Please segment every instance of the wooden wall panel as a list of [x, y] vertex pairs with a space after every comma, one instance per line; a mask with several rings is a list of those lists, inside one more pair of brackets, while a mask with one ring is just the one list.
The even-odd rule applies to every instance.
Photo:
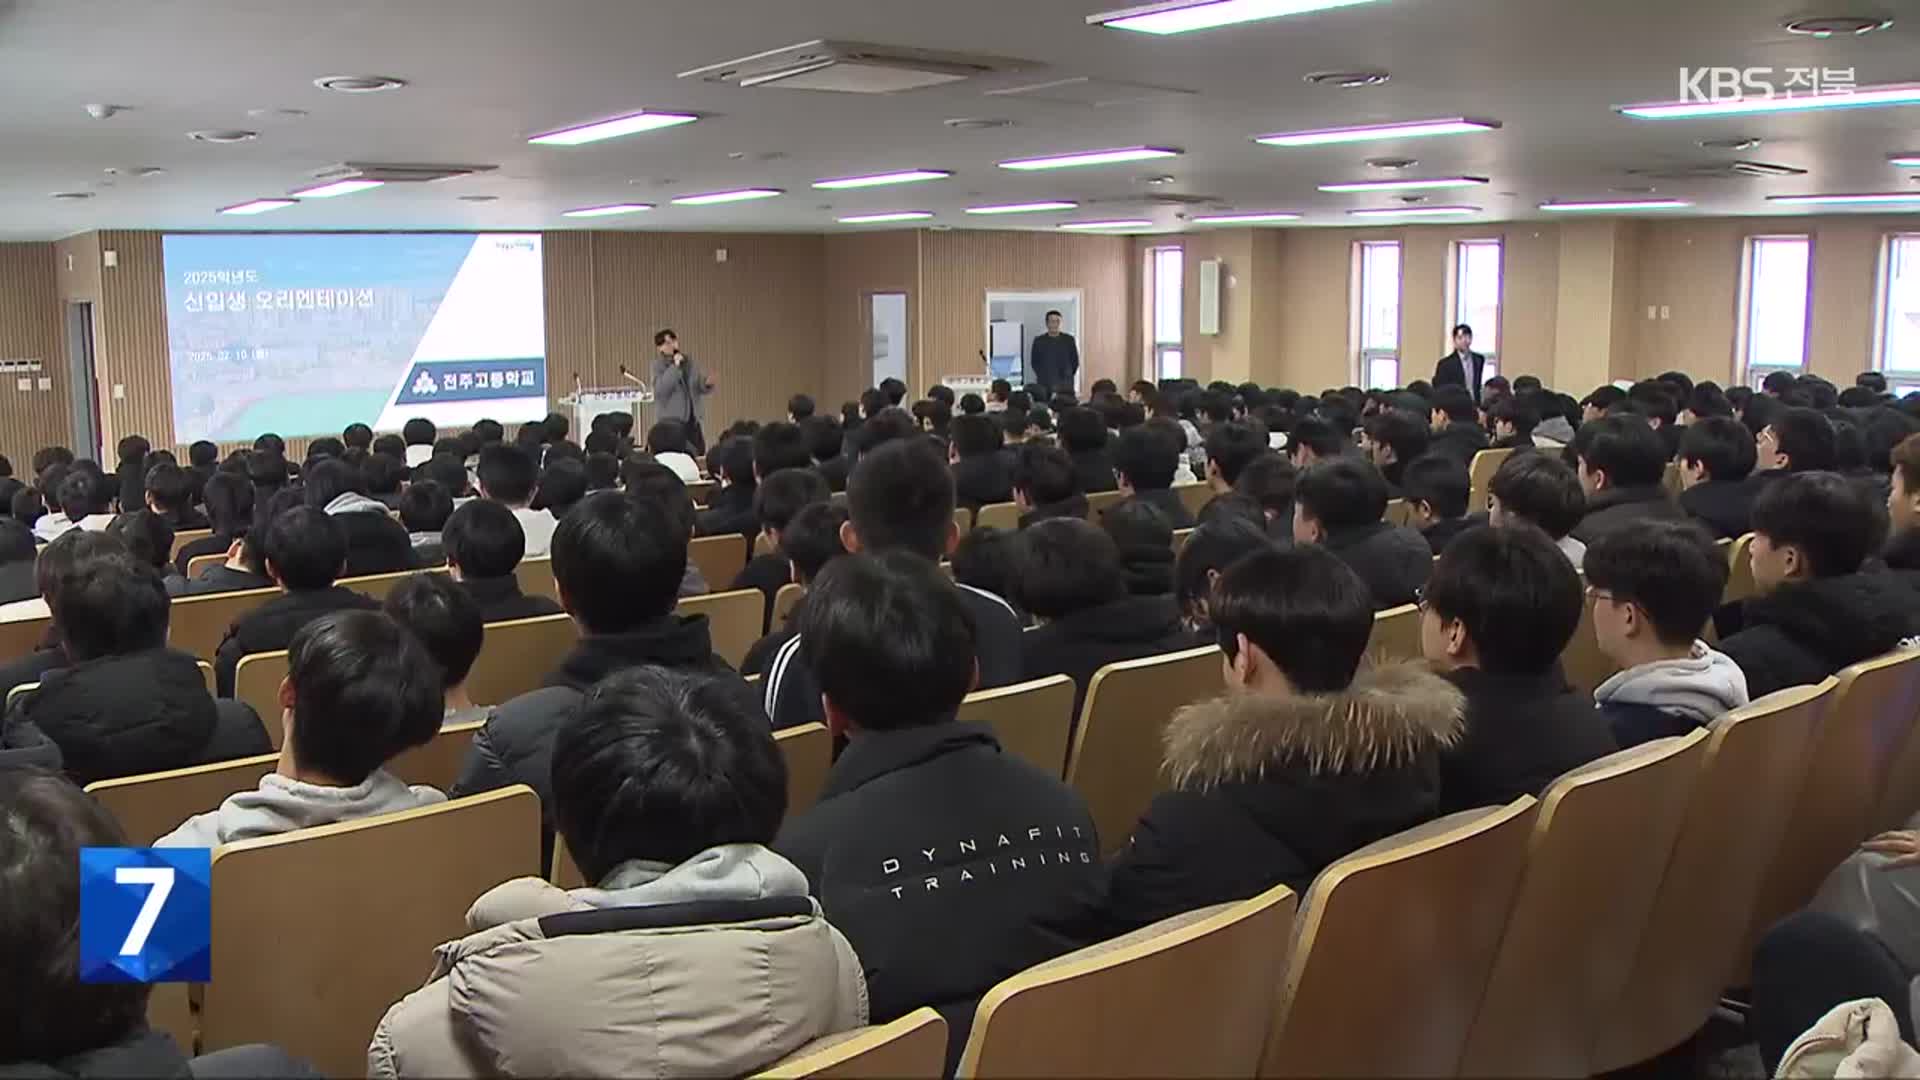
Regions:
[[[909, 341], [914, 341], [920, 318], [919, 276], [922, 240], [926, 233], [916, 230], [894, 230], [885, 232], [830, 235], [824, 239], [825, 270], [821, 277], [821, 307], [824, 329], [821, 384], [812, 393], [823, 410], [857, 398], [872, 382], [872, 350], [869, 296], [877, 292], [904, 292], [908, 294]], [[910, 358], [919, 351], [910, 345]]]
[[[16, 474], [24, 478], [30, 471], [31, 454], [41, 447], [69, 441], [69, 417], [63, 322], [55, 271], [55, 256], [53, 243], [0, 243], [0, 359], [38, 359], [42, 365], [41, 371], [30, 375], [0, 374], [0, 451], [13, 463]], [[18, 391], [16, 379], [33, 378], [28, 391]], [[38, 390], [40, 377], [51, 378], [51, 390]]]
[[[119, 265], [101, 270], [101, 296], [95, 359], [103, 445], [110, 449], [123, 435], [144, 434], [156, 447], [174, 444], [170, 371], [165, 310], [165, 281], [160, 231], [102, 231], [99, 235], [102, 253], [114, 251]], [[115, 387], [124, 387], [122, 396], [116, 396]]]

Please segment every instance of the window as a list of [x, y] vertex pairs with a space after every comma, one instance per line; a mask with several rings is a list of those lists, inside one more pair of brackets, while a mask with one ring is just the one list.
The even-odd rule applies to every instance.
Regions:
[[1807, 235], [1750, 237], [1747, 243], [1743, 289], [1740, 354], [1747, 383], [1757, 388], [1767, 375], [1778, 370], [1798, 373], [1804, 366], [1810, 290], [1811, 240]]
[[1473, 328], [1473, 349], [1486, 355], [1483, 379], [1492, 379], [1498, 372], [1498, 339], [1500, 326], [1503, 265], [1503, 243], [1498, 239], [1460, 241], [1454, 245], [1453, 316], [1447, 330], [1448, 336], [1445, 351], [1452, 350], [1451, 328], [1463, 323]]
[[1357, 324], [1358, 370], [1368, 388], [1391, 388], [1400, 386], [1399, 332], [1401, 281], [1401, 244], [1393, 241], [1366, 241], [1356, 245], [1357, 304], [1354, 317]]
[[1879, 369], [1889, 375], [1889, 389], [1898, 396], [1920, 387], [1920, 234], [1902, 234], [1887, 237], [1881, 268], [1882, 290], [1880, 300], [1881, 311]]
[[1152, 249], [1150, 254], [1154, 339], [1154, 365], [1158, 380], [1183, 378], [1184, 361], [1182, 332], [1183, 312], [1183, 249], [1176, 247]]

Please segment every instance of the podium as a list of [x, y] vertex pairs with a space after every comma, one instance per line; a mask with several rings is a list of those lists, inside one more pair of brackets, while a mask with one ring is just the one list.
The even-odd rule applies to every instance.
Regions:
[[575, 438], [583, 439], [590, 429], [594, 417], [607, 412], [628, 412], [634, 419], [634, 438], [643, 443], [648, 425], [642, 414], [642, 407], [655, 401], [653, 392], [648, 387], [630, 384], [616, 387], [598, 388], [583, 388], [568, 396], [559, 399], [559, 404], [571, 406], [573, 410], [573, 432], [578, 433]]

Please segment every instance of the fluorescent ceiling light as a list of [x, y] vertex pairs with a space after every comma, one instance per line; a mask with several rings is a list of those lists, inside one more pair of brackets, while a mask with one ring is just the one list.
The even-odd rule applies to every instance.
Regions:
[[1893, 193], [1827, 194], [1769, 196], [1767, 201], [1784, 205], [1875, 205], [1920, 204], [1920, 192], [1899, 192]]
[[1034, 202], [991, 205], [967, 208], [964, 213], [979, 215], [1015, 214], [1054, 211], [1064, 211], [1076, 209], [1079, 204], [1069, 201], [1038, 201]]
[[1103, 230], [1152, 228], [1154, 224], [1151, 220], [1141, 219], [1074, 222], [1062, 223], [1056, 227], [1063, 230]]
[[1643, 119], [1676, 119], [1894, 106], [1920, 104], [1920, 85], [1892, 85], [1876, 87], [1861, 87], [1850, 93], [1732, 97], [1718, 100], [1661, 102], [1617, 107], [1617, 111], [1626, 116]]
[[562, 216], [573, 218], [592, 218], [618, 215], [654, 210], [654, 205], [641, 203], [621, 203], [574, 209], [562, 212]]
[[1117, 163], [1180, 156], [1181, 150], [1144, 146], [1129, 147], [1005, 161], [999, 163], [999, 167], [1012, 170], [1027, 171]]
[[1255, 224], [1299, 221], [1302, 215], [1290, 212], [1247, 212], [1196, 216], [1189, 220], [1195, 224], [1221, 225], [1228, 224]]
[[1462, 118], [1443, 119], [1298, 131], [1257, 136], [1253, 141], [1266, 145], [1282, 147], [1300, 147], [1392, 139], [1468, 134], [1497, 129], [1502, 125], [1497, 121]]
[[1487, 184], [1488, 178], [1463, 176], [1423, 179], [1389, 180], [1352, 182], [1320, 185], [1318, 191], [1336, 193], [1405, 190], [1427, 190], [1465, 187]]
[[948, 178], [953, 174], [949, 171], [916, 169], [879, 174], [816, 181], [811, 187], [826, 190], [853, 189], [900, 184]]
[[575, 146], [657, 129], [695, 122], [700, 117], [690, 114], [641, 111], [637, 113], [593, 123], [555, 130], [529, 138], [528, 143], [538, 145]]
[[1889, 163], [1897, 167], [1920, 168], [1920, 153], [1901, 153], [1889, 156]]
[[1471, 206], [1410, 206], [1378, 208], [1358, 209], [1347, 211], [1351, 216], [1362, 217], [1429, 217], [1467, 215], [1479, 213], [1482, 208]]
[[1550, 202], [1539, 204], [1539, 210], [1553, 212], [1606, 211], [1622, 211], [1676, 209], [1692, 206], [1690, 202], [1672, 199], [1655, 199], [1651, 200], [1634, 200]]
[[680, 197], [671, 200], [674, 205], [701, 206], [746, 201], [776, 197], [784, 193], [780, 189], [750, 188], [743, 189], [713, 192]]
[[298, 200], [278, 198], [262, 198], [222, 208], [218, 212], [223, 214], [240, 215], [252, 215], [296, 205]]
[[927, 219], [935, 216], [931, 211], [897, 211], [848, 216], [836, 218], [837, 222], [843, 224], [873, 224]]
[[1198, 0], [1177, 0], [1171, 3], [1160, 3], [1108, 12], [1088, 17], [1087, 23], [1159, 35], [1177, 34], [1228, 25], [1358, 5], [1373, 0]]
[[361, 179], [344, 179], [290, 192], [290, 197], [304, 199], [320, 199], [340, 196], [383, 186], [385, 181]]

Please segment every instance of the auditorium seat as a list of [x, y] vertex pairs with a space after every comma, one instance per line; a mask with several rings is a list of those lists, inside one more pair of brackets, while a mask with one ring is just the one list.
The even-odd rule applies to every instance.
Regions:
[[961, 1077], [1252, 1077], [1258, 1068], [1286, 960], [1297, 898], [1286, 886], [1277, 886], [1251, 899], [1190, 912], [1057, 958], [999, 983], [980, 1001], [957, 1074]]
[[169, 555], [169, 561], [176, 559], [182, 549], [188, 545], [197, 541], [208, 538], [212, 535], [211, 529], [198, 529], [181, 531], [176, 533]]
[[1757, 585], [1753, 576], [1751, 557], [1751, 547], [1754, 537], [1754, 533], [1747, 533], [1735, 539], [1728, 553], [1729, 565], [1729, 578], [1723, 597], [1723, 603], [1736, 603], [1748, 599], [1757, 594]]
[[833, 755], [833, 739], [825, 725], [818, 723], [806, 723], [774, 732], [775, 740], [785, 762], [788, 779], [788, 795], [786, 819], [790, 820], [809, 809], [818, 801], [832, 765]]
[[1089, 521], [1097, 525], [1101, 523], [1101, 516], [1107, 508], [1122, 500], [1124, 496], [1120, 492], [1116, 491], [1095, 492], [1086, 494], [1088, 505], [1087, 517]]
[[1514, 452], [1513, 448], [1479, 450], [1475, 455], [1469, 466], [1470, 492], [1467, 514], [1488, 514], [1490, 505], [1490, 485], [1492, 477]]
[[1172, 489], [1179, 495], [1188, 513], [1196, 518], [1204, 508], [1214, 498], [1215, 493], [1210, 485], [1204, 482], [1195, 482], [1186, 484], [1175, 484]]
[[444, 792], [451, 790], [459, 774], [475, 735], [483, 725], [483, 720], [443, 726], [428, 742], [401, 752], [386, 764], [385, 769], [409, 785], [426, 785]]
[[1182, 706], [1213, 697], [1222, 691], [1221, 655], [1217, 645], [1111, 664], [1097, 672], [1088, 688], [1069, 757], [1066, 779], [1087, 801], [1104, 854], [1124, 847], [1133, 827], [1156, 793], [1164, 789], [1162, 737], [1171, 715]]
[[1172, 535], [1171, 548], [1177, 558], [1194, 532], [1193, 528], [1175, 530]]
[[1627, 980], [1704, 755], [1708, 733], [1698, 728], [1691, 735], [1646, 743], [1599, 759], [1560, 777], [1545, 790], [1534, 818], [1525, 868], [1459, 1070], [1475, 1076], [1588, 1076], [1596, 1018], [1614, 1003]]
[[579, 639], [577, 629], [570, 615], [556, 614], [490, 624], [486, 626], [481, 649], [471, 669], [466, 685], [467, 694], [476, 704], [497, 705], [541, 686]]
[[1421, 660], [1423, 656], [1421, 641], [1421, 612], [1418, 605], [1411, 604], [1375, 613], [1366, 653], [1378, 664]]
[[50, 616], [36, 619], [26, 619], [0, 623], [0, 660], [9, 661], [24, 657], [37, 650], [49, 633], [51, 625]]
[[1043, 679], [971, 693], [962, 702], [957, 718], [962, 721], [983, 723], [992, 730], [1004, 750], [1056, 777], [1062, 777], [1072, 728], [1075, 685], [1070, 676], [1054, 675]]
[[1586, 594], [1584, 588], [1585, 579], [1582, 574], [1582, 613], [1574, 634], [1562, 652], [1561, 661], [1566, 680], [1575, 689], [1589, 696], [1604, 681], [1620, 670], [1619, 664], [1601, 650], [1597, 639], [1594, 622], [1594, 598]]
[[1398, 526], [1406, 525], [1410, 517], [1410, 508], [1405, 499], [1390, 499], [1383, 514], [1383, 519], [1390, 524]]
[[750, 558], [756, 558], [774, 553], [775, 549], [773, 542], [767, 533], [763, 531], [756, 534], [753, 541]]
[[983, 505], [974, 517], [974, 528], [996, 528], [1006, 530], [1014, 530], [1018, 528], [1020, 513], [1018, 505], [1011, 502]]
[[973, 511], [965, 507], [956, 506], [953, 515], [954, 527], [959, 535], [964, 536], [974, 527]]
[[393, 588], [419, 573], [446, 573], [444, 566], [426, 569], [401, 571], [341, 579], [335, 584], [363, 594], [377, 601], [384, 601]]
[[545, 597], [559, 604], [559, 595], [553, 574], [551, 558], [524, 558], [515, 568], [515, 576], [524, 595]]
[[168, 640], [171, 646], [203, 660], [212, 660], [227, 630], [237, 617], [279, 594], [279, 589], [262, 589], [179, 597], [172, 600]]
[[691, 483], [685, 485], [688, 494], [695, 503], [705, 505], [709, 500], [712, 492], [716, 486], [716, 482], [712, 480], [704, 480]]
[[948, 1036], [946, 1022], [932, 1008], [922, 1007], [886, 1025], [870, 1026], [818, 1039], [755, 1075], [766, 1080], [800, 1080], [811, 1077], [832, 1078], [836, 1080], [941, 1080]]
[[745, 589], [684, 598], [680, 601], [675, 611], [681, 615], [703, 614], [707, 615], [714, 652], [736, 669], [743, 663], [748, 652], [762, 635], [765, 610], [765, 594], [757, 589]]
[[213, 553], [192, 557], [188, 562], [185, 575], [189, 581], [197, 579], [202, 571], [225, 562], [227, 558], [227, 553]]
[[272, 652], [243, 656], [236, 667], [233, 698], [248, 704], [261, 719], [275, 752], [280, 749], [284, 735], [281, 719], [282, 710], [279, 699], [280, 686], [289, 671], [289, 654], [286, 649]]
[[1274, 1022], [1262, 1058], [1260, 1076], [1370, 1077], [1455, 1075], [1478, 1004], [1493, 963], [1525, 859], [1536, 800], [1527, 795], [1509, 805], [1459, 812], [1365, 847], [1323, 869], [1302, 899]]
[[693, 538], [689, 546], [688, 559], [697, 567], [711, 590], [725, 589], [746, 566], [748, 546], [745, 537], [738, 533]]
[[776, 630], [784, 626], [806, 592], [806, 587], [794, 582], [790, 582], [781, 587], [776, 594], [773, 605], [769, 629]]
[[144, 847], [184, 823], [189, 817], [216, 809], [229, 795], [255, 788], [261, 778], [275, 769], [278, 754], [263, 754], [212, 764], [200, 765], [93, 782], [84, 788], [120, 823], [130, 845]]

